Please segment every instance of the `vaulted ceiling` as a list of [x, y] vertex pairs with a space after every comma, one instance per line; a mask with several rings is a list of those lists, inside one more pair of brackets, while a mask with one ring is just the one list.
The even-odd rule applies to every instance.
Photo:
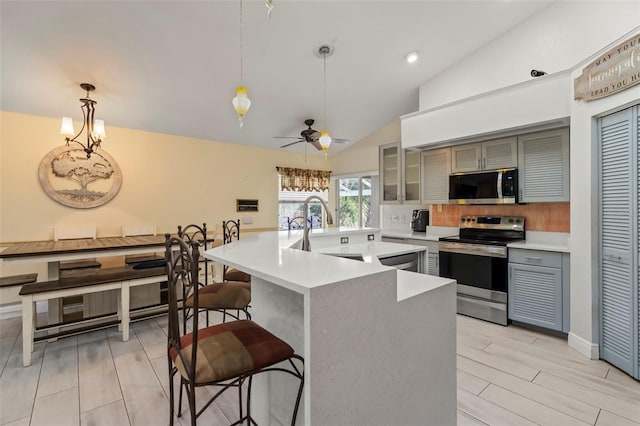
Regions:
[[[269, 20], [264, 0], [243, 1], [243, 44], [244, 78], [252, 104], [241, 129], [230, 101], [240, 80], [240, 1], [0, 1], [0, 105], [3, 110], [53, 117], [70, 116], [79, 121], [82, 117], [77, 99], [85, 95], [78, 85], [83, 82], [93, 83], [98, 88], [91, 96], [98, 101], [95, 115], [108, 125], [279, 149], [286, 141], [272, 136], [298, 136], [307, 118], [316, 118], [315, 130], [328, 129], [334, 137], [349, 139], [354, 143], [400, 116], [418, 109], [418, 86], [548, 5], [551, 0], [530, 1], [504, 0], [482, 1], [383, 1], [273, 0], [274, 9]], [[321, 44], [330, 44], [335, 50], [326, 60], [326, 124], [323, 115], [323, 61], [316, 51]], [[412, 65], [403, 60], [406, 52], [418, 50], [421, 58]], [[302, 152], [307, 144], [301, 143], [285, 149]], [[330, 153], [339, 152], [345, 145], [332, 145]]]

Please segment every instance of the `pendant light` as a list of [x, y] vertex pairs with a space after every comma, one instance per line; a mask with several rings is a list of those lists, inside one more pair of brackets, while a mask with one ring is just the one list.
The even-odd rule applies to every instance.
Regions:
[[243, 85], [243, 1], [240, 0], [240, 78], [240, 86], [237, 86], [236, 91], [236, 96], [232, 99], [232, 104], [238, 116], [239, 123], [240, 127], [243, 127], [244, 121], [244, 117], [248, 111], [251, 105], [251, 101], [248, 96], [247, 88]]
[[[328, 45], [324, 45], [319, 48], [319, 54], [322, 55], [323, 61], [323, 116], [324, 114], [323, 123], [325, 129], [327, 128], [326, 109], [326, 56], [332, 53], [331, 49]], [[328, 150], [332, 140], [332, 139], [327, 129], [320, 132], [320, 136], [318, 140], [321, 146], [326, 159], [327, 157]]]
[[[95, 86], [88, 83], [83, 83], [79, 86], [86, 91], [86, 97], [80, 99], [83, 116], [83, 124], [79, 133], [75, 135], [72, 118], [63, 116], [60, 134], [65, 137], [67, 147], [71, 141], [79, 144], [85, 152], [88, 159], [94, 151], [99, 148], [101, 143], [106, 137], [105, 129], [103, 120], [94, 119], [95, 106], [97, 102], [90, 98], [90, 92], [95, 90]], [[86, 144], [78, 139], [86, 129]]]

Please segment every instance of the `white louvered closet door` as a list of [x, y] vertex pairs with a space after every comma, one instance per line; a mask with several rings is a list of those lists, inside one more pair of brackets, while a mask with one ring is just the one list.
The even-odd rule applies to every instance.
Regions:
[[638, 374], [638, 339], [639, 335], [638, 326], [638, 218], [637, 123], [637, 106], [602, 118], [599, 123], [601, 174], [600, 182], [601, 220], [600, 252], [601, 310], [601, 328], [600, 333], [601, 357], [637, 378]]

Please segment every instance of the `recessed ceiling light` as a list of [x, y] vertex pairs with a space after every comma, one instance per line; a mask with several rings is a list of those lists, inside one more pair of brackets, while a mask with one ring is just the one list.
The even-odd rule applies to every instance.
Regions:
[[408, 53], [407, 53], [405, 57], [406, 61], [409, 63], [413, 63], [417, 61], [418, 57], [418, 52], [416, 51], [412, 51]]

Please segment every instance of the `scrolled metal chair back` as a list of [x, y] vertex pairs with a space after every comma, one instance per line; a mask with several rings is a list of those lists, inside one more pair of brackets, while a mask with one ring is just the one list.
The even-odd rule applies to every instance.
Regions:
[[240, 219], [235, 220], [223, 221], [223, 244], [230, 243], [236, 241], [240, 238]]
[[[191, 329], [193, 333], [193, 351], [191, 359], [186, 359], [182, 352], [180, 328], [179, 305], [179, 289], [187, 287], [193, 289], [193, 296], [194, 312], [197, 312], [198, 304], [198, 286], [193, 284], [198, 282], [199, 242], [189, 243], [181, 238], [172, 237], [168, 232], [165, 236], [165, 254], [168, 282], [168, 350], [170, 355], [172, 351], [177, 351], [190, 376], [195, 376], [195, 371], [191, 366], [195, 365], [195, 356], [197, 351], [198, 315], [192, 315]], [[183, 316], [183, 332], [186, 333], [188, 327]], [[184, 298], [184, 289], [182, 293]]]

